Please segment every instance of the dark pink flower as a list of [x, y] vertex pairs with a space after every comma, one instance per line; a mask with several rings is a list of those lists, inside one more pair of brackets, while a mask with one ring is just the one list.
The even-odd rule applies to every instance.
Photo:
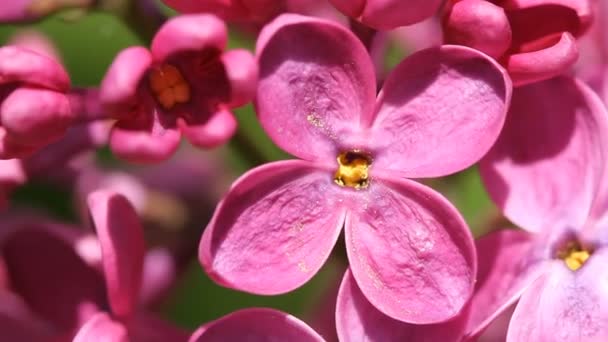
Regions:
[[444, 19], [444, 34], [445, 42], [451, 44], [461, 44], [475, 48], [497, 59], [507, 70], [515, 85], [519, 85], [548, 79], [563, 73], [577, 61], [578, 53], [576, 38], [582, 35], [590, 25], [592, 17], [590, 0], [470, 0], [450, 0]]
[[296, 15], [281, 15], [263, 30], [256, 45], [261, 75], [256, 102], [258, 115], [262, 125], [275, 143], [288, 152], [302, 159], [269, 163], [250, 171], [237, 180], [218, 207], [202, 238], [199, 251], [200, 261], [212, 278], [226, 286], [254, 293], [270, 295], [287, 292], [301, 286], [317, 272], [329, 255], [344, 225], [347, 250], [352, 272], [363, 292], [374, 306], [391, 317], [408, 322], [428, 323], [446, 320], [458, 313], [472, 292], [476, 263], [472, 239], [465, 223], [452, 205], [438, 193], [405, 177], [436, 177], [456, 172], [476, 162], [493, 144], [503, 124], [512, 89], [503, 69], [484, 55], [467, 47], [447, 46], [422, 51], [403, 61], [390, 75], [377, 99], [373, 65], [364, 47], [351, 32], [335, 23]]
[[512, 104], [505, 127], [496, 144], [481, 163], [481, 174], [490, 195], [510, 220], [528, 231], [502, 230], [490, 234], [478, 240], [479, 270], [477, 287], [472, 302], [472, 314], [468, 329], [469, 335], [476, 336], [498, 315], [519, 299], [509, 325], [507, 341], [532, 340], [536, 341], [567, 340], [602, 341], [608, 337], [608, 294], [606, 290], [608, 275], [605, 266], [608, 259], [608, 229], [606, 218], [606, 192], [600, 192], [605, 181], [607, 154], [608, 113], [596, 95], [580, 82], [568, 77], [559, 77], [553, 79], [517, 88], [513, 94]]
[[182, 134], [194, 145], [201, 147], [212, 147], [226, 142], [235, 132], [237, 124], [231, 110], [250, 101], [255, 91], [257, 76], [257, 67], [251, 53], [245, 50], [233, 50], [224, 52], [227, 36], [225, 24], [213, 15], [185, 15], [170, 20], [156, 33], [150, 51], [142, 47], [133, 47], [123, 50], [115, 59], [102, 82], [101, 91], [101, 100], [107, 111], [118, 120], [111, 133], [110, 146], [113, 152], [120, 157], [137, 162], [154, 162], [166, 159], [177, 149]]
[[284, 10], [286, 3], [290, 0], [207, 0], [203, 1], [181, 0], [163, 0], [168, 6], [182, 13], [193, 13], [208, 12], [219, 16], [229, 21], [246, 22], [263, 22], [267, 21]]
[[407, 1], [399, 0], [330, 0], [338, 9], [346, 15], [357, 20], [366, 25], [378, 29], [387, 30], [402, 26], [414, 24], [430, 17], [437, 12], [442, 3], [442, 0], [411, 0]]

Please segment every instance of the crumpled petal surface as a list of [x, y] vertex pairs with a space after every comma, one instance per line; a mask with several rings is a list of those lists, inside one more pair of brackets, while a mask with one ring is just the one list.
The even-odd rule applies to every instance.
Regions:
[[462, 340], [468, 316], [468, 309], [466, 309], [454, 319], [440, 324], [424, 325], [408, 324], [391, 318], [376, 309], [366, 298], [359, 288], [350, 271], [347, 271], [344, 276], [337, 299], [336, 322], [339, 339], [343, 341], [424, 341], [458, 342]]
[[74, 338], [73, 342], [130, 342], [127, 329], [123, 324], [113, 320], [105, 313], [98, 313], [87, 321], [79, 330]]
[[348, 16], [358, 20], [364, 24], [376, 29], [387, 30], [402, 26], [411, 25], [432, 16], [439, 8], [442, 3], [442, 0], [411, 0], [407, 1], [397, 0], [330, 0], [335, 7]]
[[461, 310], [472, 294], [476, 270], [476, 261], [473, 240], [466, 224], [457, 211], [446, 199], [431, 189], [416, 182], [394, 176], [391, 180], [377, 178], [367, 190], [367, 194], [347, 216], [345, 227], [345, 235], [348, 257], [352, 273], [363, 293], [376, 308], [392, 318], [409, 323], [426, 324], [441, 322], [453, 317]]
[[534, 236], [527, 232], [519, 230], [503, 229], [489, 234], [476, 241], [478, 256], [478, 271], [476, 287], [471, 303], [471, 315], [468, 323], [467, 332], [468, 336], [477, 336], [496, 318], [518, 299], [522, 292], [536, 280], [547, 268], [540, 256], [535, 256]]
[[283, 341], [312, 342], [323, 342], [323, 338], [302, 321], [295, 317], [273, 309], [263, 308], [251, 308], [234, 312], [199, 328], [190, 338], [189, 342], [214, 342], [237, 341], [260, 342]]
[[87, 201], [92, 219], [100, 242], [105, 279], [110, 305], [115, 316], [121, 318], [127, 318], [132, 315], [138, 303], [142, 277], [144, 253], [144, 242], [143, 231], [137, 215], [134, 209], [125, 197], [111, 191], [99, 190], [89, 195]]
[[507, 341], [552, 341], [557, 339], [567, 341], [605, 341], [608, 337], [608, 279], [605, 266], [608, 261], [608, 251], [604, 248], [594, 252], [583, 266], [575, 272], [571, 271], [561, 260], [556, 260], [549, 273], [535, 281], [533, 285], [525, 291], [518, 304], [511, 320], [507, 337]]
[[337, 196], [339, 189], [332, 181], [326, 170], [317, 169], [307, 162], [296, 160], [268, 163], [250, 171], [237, 180], [217, 208], [213, 218], [204, 232], [199, 250], [199, 259], [207, 273], [217, 282], [225, 286], [253, 293], [268, 295], [288, 292], [304, 284], [318, 271], [329, 255], [340, 233], [344, 220], [345, 211]]
[[397, 66], [388, 77], [378, 99], [377, 112], [371, 136], [372, 149], [378, 151], [374, 161], [375, 167], [397, 171], [408, 177], [438, 177], [459, 171], [474, 163], [483, 156], [495, 141], [503, 125], [511, 94], [511, 84], [505, 71], [492, 59], [470, 48], [445, 45], [439, 48], [426, 49], [409, 57]]
[[566, 76], [518, 88], [514, 92], [512, 103], [505, 126], [496, 144], [479, 165], [483, 181], [490, 196], [508, 218], [519, 226], [530, 231], [538, 231], [555, 222], [558, 217], [575, 229], [582, 227], [588, 216], [607, 160], [602, 147], [605, 143], [608, 114], [598, 98], [588, 87]]
[[350, 31], [332, 22], [290, 14], [280, 16], [262, 30], [257, 43], [256, 52], [260, 65], [260, 78], [256, 102], [257, 111], [261, 124], [274, 142], [284, 150], [302, 159], [324, 161], [335, 160], [341, 146], [349, 146], [354, 142], [343, 140], [348, 136], [352, 136], [359, 126], [367, 126], [371, 120], [375, 96], [375, 76], [373, 66], [364, 47]]

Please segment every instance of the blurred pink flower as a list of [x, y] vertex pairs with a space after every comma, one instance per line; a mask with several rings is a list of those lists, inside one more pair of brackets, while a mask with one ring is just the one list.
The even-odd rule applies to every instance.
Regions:
[[214, 147], [227, 141], [235, 132], [237, 123], [230, 109], [246, 104], [254, 95], [257, 77], [257, 68], [253, 56], [248, 51], [239, 49], [223, 52], [227, 39], [226, 25], [214, 15], [187, 15], [174, 18], [165, 23], [155, 35], [150, 52], [142, 47], [133, 47], [123, 50], [115, 59], [102, 82], [101, 91], [102, 103], [108, 112], [118, 120], [111, 133], [110, 146], [113, 152], [120, 157], [136, 162], [156, 162], [164, 160], [174, 153], [183, 134], [193, 145], [201, 147]]
[[445, 42], [449, 44], [461, 44], [475, 48], [498, 60], [507, 70], [516, 86], [548, 79], [563, 73], [576, 62], [578, 55], [576, 39], [585, 33], [592, 21], [591, 0], [506, 0], [502, 1], [492, 0], [449, 0], [443, 23]]
[[407, 1], [399, 0], [329, 0], [334, 6], [346, 15], [361, 22], [366, 25], [376, 29], [387, 30], [402, 26], [410, 25], [424, 20], [436, 13], [442, 4], [442, 0], [411, 0]]
[[85, 7], [91, 4], [91, 0], [11, 0], [9, 1], [3, 1], [2, 6], [0, 6], [0, 23], [7, 23], [28, 21], [40, 19], [58, 10], [73, 7]]
[[387, 315], [406, 322], [425, 323], [443, 321], [457, 314], [472, 293], [476, 263], [470, 232], [456, 209], [438, 193], [405, 177], [436, 177], [459, 171], [477, 161], [493, 144], [503, 124], [511, 92], [510, 82], [503, 69], [484, 55], [467, 47], [449, 46], [421, 51], [404, 61], [390, 74], [377, 100], [373, 65], [363, 45], [349, 30], [329, 21], [287, 14], [277, 18], [262, 31], [256, 45], [261, 75], [256, 102], [258, 116], [264, 129], [278, 146], [303, 160], [282, 161], [266, 164], [250, 171], [237, 180], [218, 207], [202, 238], [199, 251], [200, 261], [209, 275], [221, 285], [254, 293], [269, 295], [283, 293], [301, 286], [317, 272], [329, 255], [344, 225], [348, 256], [353, 274], [368, 300]]
[[602, 341], [608, 337], [608, 303], [606, 263], [608, 259], [607, 190], [602, 183], [606, 181], [608, 114], [600, 100], [587, 86], [571, 78], [563, 76], [515, 89], [507, 122], [496, 144], [480, 164], [482, 178], [491, 197], [510, 220], [528, 231], [512, 230], [500, 230], [483, 237], [477, 241], [479, 261], [478, 281], [472, 303], [471, 320], [467, 329], [470, 336], [477, 336], [496, 317], [519, 299], [509, 325], [507, 341], [528, 341], [569, 340]]
[[168, 6], [182, 13], [196, 13], [207, 12], [212, 13], [228, 21], [245, 22], [264, 22], [269, 20], [284, 10], [286, 4], [289, 0], [207, 0], [203, 1], [181, 0], [163, 0]]

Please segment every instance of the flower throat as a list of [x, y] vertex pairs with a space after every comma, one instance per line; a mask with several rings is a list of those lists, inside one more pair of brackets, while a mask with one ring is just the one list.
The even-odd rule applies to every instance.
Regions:
[[334, 176], [334, 182], [340, 186], [353, 188], [357, 190], [366, 188], [369, 184], [369, 168], [371, 165], [371, 158], [366, 154], [356, 150], [352, 151], [343, 152], [338, 155], [337, 160], [339, 166]]

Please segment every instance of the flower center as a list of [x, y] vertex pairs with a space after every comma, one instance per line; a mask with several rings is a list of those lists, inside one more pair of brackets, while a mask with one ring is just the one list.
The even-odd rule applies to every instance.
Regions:
[[369, 166], [372, 164], [371, 159], [368, 155], [356, 150], [354, 151], [343, 152], [338, 155], [337, 160], [339, 166], [334, 176], [334, 182], [340, 186], [345, 187], [350, 187], [358, 190], [365, 188], [369, 185]]
[[557, 253], [557, 257], [563, 260], [568, 268], [573, 271], [580, 269], [589, 258], [593, 252], [591, 250], [584, 248], [577, 242], [569, 242], [565, 248], [561, 250]]
[[179, 70], [175, 66], [168, 64], [164, 64], [159, 67], [151, 70], [149, 77], [149, 85], [157, 100], [163, 108], [168, 110], [173, 108], [176, 104], [189, 102], [190, 98], [190, 87]]

